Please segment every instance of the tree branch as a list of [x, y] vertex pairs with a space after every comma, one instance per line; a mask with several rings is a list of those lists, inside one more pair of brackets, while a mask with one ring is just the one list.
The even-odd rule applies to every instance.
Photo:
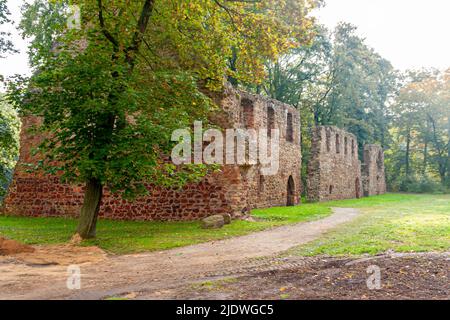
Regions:
[[126, 61], [130, 66], [132, 71], [135, 63], [135, 54], [138, 50], [143, 40], [143, 35], [147, 29], [150, 18], [153, 11], [154, 5], [155, 0], [146, 0], [143, 7], [136, 29], [135, 33], [134, 33], [131, 45], [126, 49]]
[[116, 50], [117, 52], [119, 45], [118, 41], [111, 35], [111, 34], [106, 28], [104, 19], [103, 14], [103, 7], [102, 0], [98, 0], [98, 14], [100, 26], [105, 37], [113, 44], [115, 52]]

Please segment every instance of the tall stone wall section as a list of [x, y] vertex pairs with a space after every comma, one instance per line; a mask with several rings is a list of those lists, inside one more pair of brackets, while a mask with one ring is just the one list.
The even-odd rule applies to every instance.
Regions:
[[[134, 220], [196, 220], [210, 215], [227, 213], [236, 216], [255, 208], [291, 205], [298, 204], [301, 191], [300, 182], [301, 160], [300, 137], [300, 121], [299, 114], [295, 108], [277, 101], [235, 90], [228, 87], [218, 101], [222, 109], [213, 120], [223, 128], [246, 128], [263, 129], [269, 126], [280, 130], [280, 161], [279, 170], [275, 176], [262, 176], [261, 171], [261, 164], [253, 165], [224, 165], [220, 172], [209, 175], [200, 182], [187, 185], [182, 189], [167, 189], [148, 185], [149, 195], [130, 202], [122, 199], [106, 190], [100, 207], [100, 216], [109, 219]], [[58, 177], [28, 172], [26, 164], [34, 163], [38, 160], [33, 156], [31, 151], [39, 142], [41, 138], [30, 133], [28, 129], [35, 125], [39, 125], [39, 119], [34, 117], [23, 118], [20, 156], [8, 194], [1, 209], [4, 214], [28, 216], [58, 216], [75, 217], [79, 215], [83, 199], [84, 187], [80, 185], [70, 185], [61, 183]]]
[[384, 152], [381, 146], [377, 145], [365, 145], [364, 148], [364, 162], [362, 168], [364, 196], [369, 196], [378, 195], [386, 193], [385, 165], [384, 164]]
[[310, 201], [324, 201], [355, 198], [362, 197], [361, 161], [358, 158], [358, 146], [357, 139], [354, 135], [335, 127], [327, 126], [320, 126], [315, 128], [312, 139], [311, 159], [308, 166], [307, 194]]

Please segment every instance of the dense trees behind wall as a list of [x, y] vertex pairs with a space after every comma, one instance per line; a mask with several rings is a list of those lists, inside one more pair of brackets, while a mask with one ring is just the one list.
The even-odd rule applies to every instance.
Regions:
[[389, 174], [388, 181], [392, 190], [416, 192], [444, 191], [450, 187], [450, 69], [440, 72], [436, 70], [415, 72], [409, 72], [404, 75], [403, 84], [392, 107], [391, 142], [387, 151], [386, 163]]
[[4, 100], [4, 98], [0, 93], [0, 204], [7, 189], [7, 187], [11, 180], [13, 169], [17, 159], [19, 148], [19, 132], [20, 124], [16, 110]]
[[[19, 147], [18, 142], [19, 129], [20, 123], [15, 109], [11, 105], [7, 103], [4, 96], [0, 92], [0, 204], [1, 202], [11, 178], [15, 162], [16, 162]], [[11, 40], [11, 34], [5, 31], [0, 31], [0, 64], [5, 55], [17, 52]], [[7, 0], [0, 0], [0, 26], [12, 23], [10, 19], [10, 12], [7, 7]], [[0, 80], [4, 79], [3, 78], [2, 74], [0, 74]]]
[[311, 45], [296, 48], [276, 61], [266, 62], [267, 79], [258, 86], [245, 86], [249, 89], [296, 106], [301, 111], [302, 121], [303, 179], [306, 179], [306, 170], [309, 159], [310, 142], [313, 127], [317, 125], [335, 125], [355, 134], [358, 139], [361, 158], [363, 145], [369, 143], [381, 144], [386, 151], [387, 178], [390, 189], [396, 191], [428, 192], [444, 190], [449, 184], [449, 129], [448, 72], [440, 74], [436, 71], [407, 72], [403, 74], [395, 70], [389, 61], [380, 56], [357, 35], [356, 27], [346, 23], [341, 23], [331, 32], [319, 24], [316, 28], [315, 37]]

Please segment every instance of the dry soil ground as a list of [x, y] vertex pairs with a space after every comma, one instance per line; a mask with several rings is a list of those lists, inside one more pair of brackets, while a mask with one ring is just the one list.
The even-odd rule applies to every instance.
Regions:
[[[369, 260], [365, 259], [343, 259], [328, 257], [323, 257], [301, 263], [303, 259], [290, 260], [283, 269], [269, 268], [265, 271], [249, 272], [245, 275], [198, 283], [153, 294], [144, 294], [140, 297], [151, 298], [196, 299], [275, 300], [279, 299], [294, 300], [325, 299], [356, 299], [360, 300], [375, 299], [389, 300], [394, 299], [450, 299], [450, 254], [417, 254], [387, 255], [379, 256]], [[369, 277], [373, 274], [373, 266], [377, 266], [380, 271], [380, 286], [376, 287]], [[367, 283], [368, 279], [370, 288]]]

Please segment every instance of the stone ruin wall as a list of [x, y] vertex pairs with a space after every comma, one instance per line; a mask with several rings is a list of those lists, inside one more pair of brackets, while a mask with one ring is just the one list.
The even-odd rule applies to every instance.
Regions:
[[[189, 184], [180, 190], [148, 186], [149, 195], [130, 202], [123, 200], [118, 196], [105, 191], [100, 211], [100, 217], [110, 219], [133, 220], [191, 220], [200, 219], [211, 215], [228, 213], [235, 216], [254, 208], [286, 205], [288, 196], [288, 181], [291, 180], [292, 204], [299, 204], [301, 159], [300, 140], [300, 122], [299, 115], [295, 108], [276, 101], [227, 88], [220, 102], [224, 112], [224, 128], [244, 128], [250, 126], [257, 128], [267, 127], [268, 122], [267, 111], [270, 106], [274, 111], [274, 127], [281, 129], [280, 169], [277, 175], [260, 177], [260, 165], [252, 166], [227, 165], [222, 167], [221, 172], [211, 174], [198, 183]], [[83, 199], [84, 187], [80, 185], [76, 186], [61, 183], [57, 177], [28, 172], [23, 165], [37, 160], [31, 156], [31, 149], [39, 143], [40, 138], [29, 133], [28, 129], [39, 122], [38, 118], [29, 117], [23, 119], [20, 156], [8, 194], [1, 209], [6, 214], [28, 216], [64, 216], [75, 217], [79, 215]], [[286, 142], [287, 118], [288, 112], [293, 116], [292, 142]]]
[[[240, 167], [241, 177], [244, 180], [242, 193], [246, 203], [244, 205], [247, 209], [262, 208], [277, 206], [296, 205], [300, 203], [301, 185], [301, 152], [300, 129], [300, 119], [298, 111], [293, 107], [275, 100], [259, 96], [241, 92], [239, 97], [235, 96], [236, 100], [231, 103], [232, 106], [241, 105], [238, 109], [232, 108], [233, 117], [240, 119], [234, 123], [241, 128], [252, 128], [257, 130], [278, 129], [280, 133], [280, 144], [279, 165], [278, 174], [271, 176], [265, 176], [261, 175], [261, 165]], [[289, 191], [292, 195], [290, 201], [288, 201], [288, 195]], [[231, 109], [224, 107], [225, 111]], [[288, 127], [288, 117], [290, 124]], [[239, 115], [235, 114], [239, 111]]]
[[315, 128], [312, 139], [311, 159], [308, 165], [308, 170], [307, 189], [308, 199], [312, 201], [326, 201], [344, 199], [358, 198], [362, 196], [361, 162], [358, 158], [358, 146], [357, 139], [354, 135], [335, 127], [321, 126]]
[[385, 165], [384, 164], [384, 152], [381, 146], [377, 145], [365, 145], [364, 148], [364, 162], [362, 168], [363, 182], [364, 196], [369, 196], [378, 195], [386, 193]]
[[[199, 183], [186, 185], [182, 190], [161, 188], [149, 186], [150, 195], [136, 199], [135, 203], [123, 200], [118, 196], [110, 193], [106, 189], [103, 199], [100, 212], [100, 216], [104, 218], [129, 220], [189, 220], [210, 215], [210, 212], [219, 213], [232, 213], [232, 209], [226, 197], [227, 191], [226, 185], [223, 181], [235, 181], [238, 176], [239, 172], [227, 167], [219, 174], [214, 174], [205, 178]], [[28, 216], [55, 216], [74, 217], [78, 216], [83, 200], [84, 186], [64, 184], [60, 182], [58, 177], [34, 173], [30, 173], [23, 164], [36, 162], [36, 158], [31, 155], [31, 149], [39, 143], [40, 138], [27, 133], [27, 129], [39, 123], [39, 119], [34, 117], [22, 118], [23, 122], [22, 128], [20, 156], [8, 194], [5, 200], [3, 210], [5, 214]]]

